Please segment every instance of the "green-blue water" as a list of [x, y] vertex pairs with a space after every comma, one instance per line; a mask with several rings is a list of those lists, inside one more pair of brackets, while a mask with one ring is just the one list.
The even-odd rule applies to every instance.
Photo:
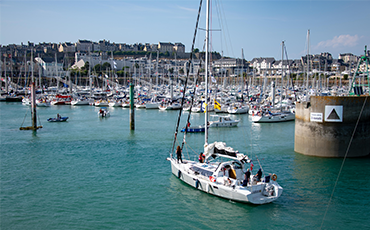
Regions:
[[[179, 181], [170, 171], [170, 165], [166, 158], [171, 150], [178, 111], [135, 110], [135, 131], [129, 131], [129, 109], [110, 108], [111, 116], [103, 120], [97, 117], [98, 108], [90, 107], [53, 106], [48, 108], [38, 108], [38, 115], [43, 128], [35, 132], [18, 130], [27, 114], [23, 126], [31, 125], [30, 108], [17, 103], [0, 103], [1, 160], [0, 229], [250, 229], [318, 229], [322, 225], [322, 229], [370, 229], [370, 187], [369, 178], [370, 158], [346, 159], [329, 207], [328, 205], [343, 159], [333, 159], [309, 157], [294, 152], [294, 122], [274, 124], [252, 124], [248, 115], [234, 116], [242, 119], [237, 128], [210, 129], [209, 142], [224, 141], [235, 149], [251, 156], [258, 170], [257, 157], [261, 163], [264, 171], [276, 173], [280, 184], [284, 189], [283, 195], [274, 203], [259, 206], [236, 203], [200, 192]], [[204, 134], [189, 134], [184, 150], [185, 157], [195, 159], [202, 149], [204, 141]], [[46, 118], [55, 117], [57, 113], [70, 118], [66, 123], [47, 123]], [[204, 114], [194, 114], [190, 122], [195, 125], [204, 123]], [[185, 125], [185, 116], [181, 123]]]

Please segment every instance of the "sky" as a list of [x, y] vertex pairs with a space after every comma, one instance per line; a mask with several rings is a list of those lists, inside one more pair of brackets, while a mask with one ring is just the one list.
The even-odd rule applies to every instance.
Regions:
[[[317, 54], [328, 52], [336, 59], [340, 53], [351, 53], [355, 55], [363, 55], [365, 46], [370, 44], [370, 0], [296, 0], [285, 1], [267, 0], [211, 0], [210, 23], [211, 31], [210, 35], [211, 49], [225, 56], [239, 58], [243, 57], [250, 62], [253, 58], [266, 57], [272, 57], [280, 61], [282, 57], [282, 41], [284, 41], [288, 59], [298, 59], [308, 53]], [[74, 43], [81, 39], [97, 42], [104, 39], [111, 42], [131, 44], [140, 43], [158, 44], [158, 42], [180, 42], [184, 44], [188, 53], [191, 49], [200, 0], [59, 0], [45, 0], [41, 1], [21, 0], [0, 0], [0, 45], [28, 43], [28, 41], [38, 44], [45, 42], [59, 43], [68, 42]], [[204, 51], [206, 4], [203, 0], [200, 22], [194, 47]]]

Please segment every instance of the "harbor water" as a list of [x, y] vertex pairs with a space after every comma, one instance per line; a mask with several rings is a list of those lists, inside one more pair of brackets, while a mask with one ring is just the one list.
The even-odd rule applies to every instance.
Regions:
[[[135, 114], [135, 131], [129, 129], [129, 109], [119, 108], [109, 108], [111, 116], [103, 119], [97, 116], [98, 108], [90, 106], [73, 107], [64, 105], [37, 109], [38, 121], [44, 127], [36, 131], [20, 131], [18, 127], [31, 125], [30, 108], [19, 103], [4, 103], [0, 104], [0, 130], [1, 140], [0, 163], [0, 229], [252, 229], [370, 229], [370, 185], [369, 180], [370, 158], [355, 158], [347, 159], [310, 157], [294, 152], [294, 122], [267, 124], [253, 124], [249, 115], [236, 115], [231, 117], [241, 119], [237, 128], [211, 128], [209, 134], [209, 143], [220, 141], [250, 156], [254, 163], [254, 174], [262, 166], [264, 173], [277, 173], [278, 182], [284, 189], [282, 196], [275, 202], [264, 205], [241, 204], [213, 196], [199, 191], [178, 180], [170, 171], [170, 164], [166, 159], [171, 152], [178, 111], [167, 111], [136, 109]], [[183, 150], [184, 158], [195, 159], [203, 149], [204, 133], [189, 133]], [[204, 125], [204, 114], [192, 114], [191, 125]], [[57, 113], [69, 117], [67, 122], [46, 122], [49, 117], [56, 117]], [[183, 114], [180, 129], [184, 126], [187, 113]], [[179, 132], [177, 145], [181, 145], [183, 135]]]

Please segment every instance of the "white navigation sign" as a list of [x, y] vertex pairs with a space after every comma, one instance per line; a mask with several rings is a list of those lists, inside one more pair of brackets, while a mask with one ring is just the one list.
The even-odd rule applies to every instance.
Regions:
[[311, 112], [310, 117], [310, 121], [313, 122], [323, 122], [323, 114], [321, 113], [317, 113]]
[[334, 106], [330, 105], [326, 105], [325, 108], [325, 121], [328, 122], [343, 122], [343, 106], [341, 105], [336, 105]]

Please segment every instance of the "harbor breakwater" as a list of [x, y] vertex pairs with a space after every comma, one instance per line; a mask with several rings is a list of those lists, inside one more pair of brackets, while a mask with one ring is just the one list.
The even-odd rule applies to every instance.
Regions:
[[306, 155], [325, 157], [357, 157], [366, 156], [370, 154], [370, 145], [366, 144], [370, 142], [370, 100], [369, 96], [312, 96], [309, 102], [305, 102], [297, 103], [296, 108], [295, 133], [295, 138], [294, 151]]

